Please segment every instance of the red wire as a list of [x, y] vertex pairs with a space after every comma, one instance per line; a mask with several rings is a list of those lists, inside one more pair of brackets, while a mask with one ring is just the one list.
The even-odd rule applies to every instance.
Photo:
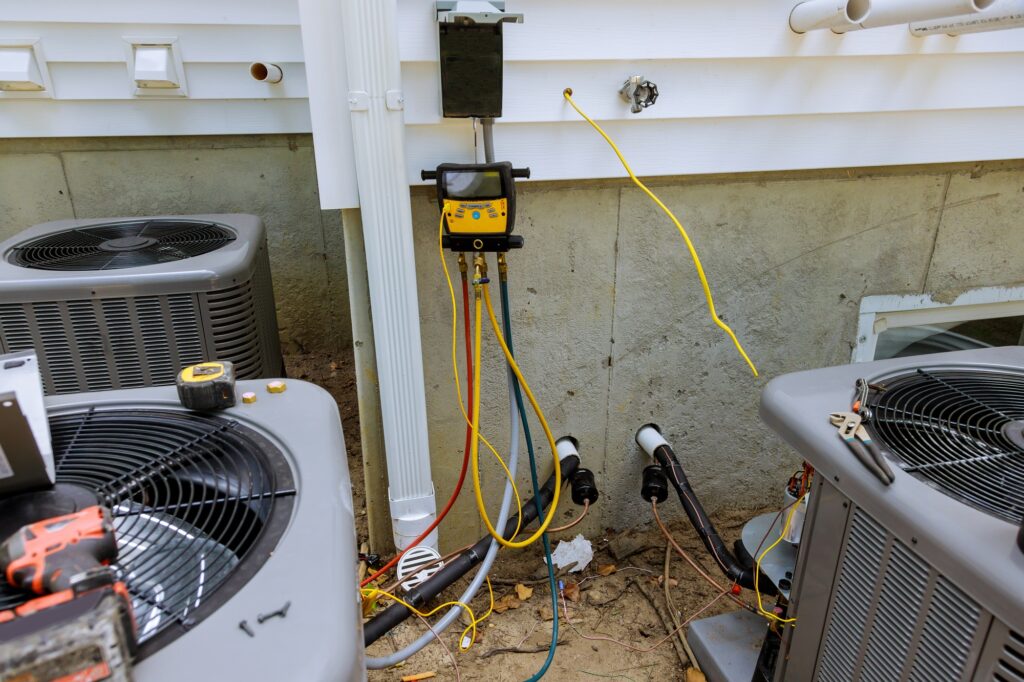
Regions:
[[[469, 465], [472, 430], [467, 423], [463, 460], [459, 478], [455, 488], [446, 505], [426, 530], [420, 535], [404, 550], [393, 558], [380, 569], [362, 581], [359, 587], [364, 587], [384, 574], [390, 569], [396, 565], [404, 554], [424, 540], [443, 520], [452, 508], [463, 487]], [[473, 383], [472, 342], [470, 329], [469, 291], [467, 275], [464, 271], [461, 276], [462, 284], [467, 371], [467, 410], [471, 408], [473, 397]]]

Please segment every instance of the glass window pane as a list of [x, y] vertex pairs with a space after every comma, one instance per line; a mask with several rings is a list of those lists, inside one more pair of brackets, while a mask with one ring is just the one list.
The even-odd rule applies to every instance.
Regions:
[[879, 334], [874, 357], [877, 360], [951, 351], [981, 348], [993, 346], [1022, 345], [1024, 328], [1024, 316], [1013, 316], [971, 321], [967, 322], [892, 328]]

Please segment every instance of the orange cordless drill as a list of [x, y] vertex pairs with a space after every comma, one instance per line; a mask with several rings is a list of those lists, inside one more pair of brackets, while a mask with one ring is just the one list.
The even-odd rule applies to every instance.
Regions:
[[23, 527], [0, 545], [0, 570], [11, 585], [39, 595], [12, 609], [0, 612], [0, 679], [35, 680], [106, 680], [121, 682], [131, 680], [131, 659], [137, 648], [137, 634], [130, 596], [123, 582], [115, 582], [115, 575], [108, 566], [117, 556], [118, 551], [110, 512], [98, 505], [77, 512], [36, 522]]
[[10, 585], [42, 595], [56, 593], [70, 588], [74, 577], [93, 572], [107, 565], [117, 557], [117, 546], [110, 512], [101, 506], [93, 506], [74, 513], [37, 522], [23, 527], [0, 545], [0, 567]]

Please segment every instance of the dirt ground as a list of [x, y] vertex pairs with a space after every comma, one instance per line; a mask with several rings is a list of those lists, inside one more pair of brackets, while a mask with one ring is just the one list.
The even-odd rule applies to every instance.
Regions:
[[[666, 637], [672, 626], [663, 586], [665, 542], [653, 520], [645, 526], [625, 533], [607, 532], [600, 537], [590, 537], [596, 556], [584, 572], [560, 575], [567, 587], [564, 602], [570, 615], [567, 623], [560, 599], [560, 633], [556, 656], [546, 678], [552, 680], [686, 680], [685, 651], [676, 637]], [[398, 680], [407, 675], [435, 671], [437, 680], [471, 680], [518, 681], [530, 678], [544, 662], [551, 635], [551, 597], [539, 543], [514, 553], [504, 549], [492, 576], [495, 600], [508, 609], [491, 615], [481, 626], [475, 645], [468, 652], [458, 652], [459, 633], [454, 627], [441, 635], [458, 664], [458, 671], [443, 648], [435, 642], [401, 666], [368, 674], [371, 682]], [[288, 355], [288, 375], [320, 384], [337, 399], [348, 441], [350, 469], [356, 513], [365, 507], [355, 381], [351, 356]], [[680, 623], [705, 608], [700, 617], [726, 612], [736, 607], [713, 588], [675, 555], [671, 559], [669, 591]], [[417, 619], [410, 619], [368, 649], [369, 656], [389, 654], [420, 636], [425, 626]], [[692, 529], [679, 521], [668, 524], [680, 544], [717, 580], [721, 577]], [[764, 509], [738, 509], [714, 520], [730, 547], [746, 520]], [[486, 590], [481, 591], [471, 606], [480, 614], [489, 606]], [[365, 510], [356, 520], [360, 542], [366, 539]], [[517, 590], [517, 586], [534, 589], [532, 594], [520, 600]], [[560, 539], [572, 539], [574, 531], [553, 535], [553, 546]], [[464, 580], [447, 594], [453, 598], [466, 586]]]

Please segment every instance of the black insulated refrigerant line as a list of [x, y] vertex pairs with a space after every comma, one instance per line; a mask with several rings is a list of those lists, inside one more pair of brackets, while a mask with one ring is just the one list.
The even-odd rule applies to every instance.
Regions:
[[[478, 541], [474, 546], [451, 561], [429, 579], [404, 595], [404, 601], [418, 609], [452, 585], [482, 561], [493, 538], [488, 534]], [[406, 607], [396, 602], [364, 625], [364, 646], [369, 646], [412, 615]], [[562, 483], [569, 482], [581, 463], [578, 455], [569, 455], [561, 459]], [[531, 499], [522, 505], [522, 527], [525, 528], [538, 517], [538, 505]], [[541, 488], [539, 496], [542, 507], [547, 507], [552, 500], [555, 484], [553, 473]], [[511, 517], [502, 532], [506, 539], [511, 540], [517, 528], [517, 518]]]
[[[696, 496], [676, 455], [656, 425], [649, 424], [640, 428], [636, 434], [636, 441], [647, 454], [655, 459], [665, 473], [670, 484], [676, 491], [687, 516], [707, 549], [728, 579], [744, 588], [754, 589], [754, 569], [742, 565], [727, 548]], [[764, 579], [759, 582], [763, 594], [771, 595], [777, 593], [770, 580]]]

